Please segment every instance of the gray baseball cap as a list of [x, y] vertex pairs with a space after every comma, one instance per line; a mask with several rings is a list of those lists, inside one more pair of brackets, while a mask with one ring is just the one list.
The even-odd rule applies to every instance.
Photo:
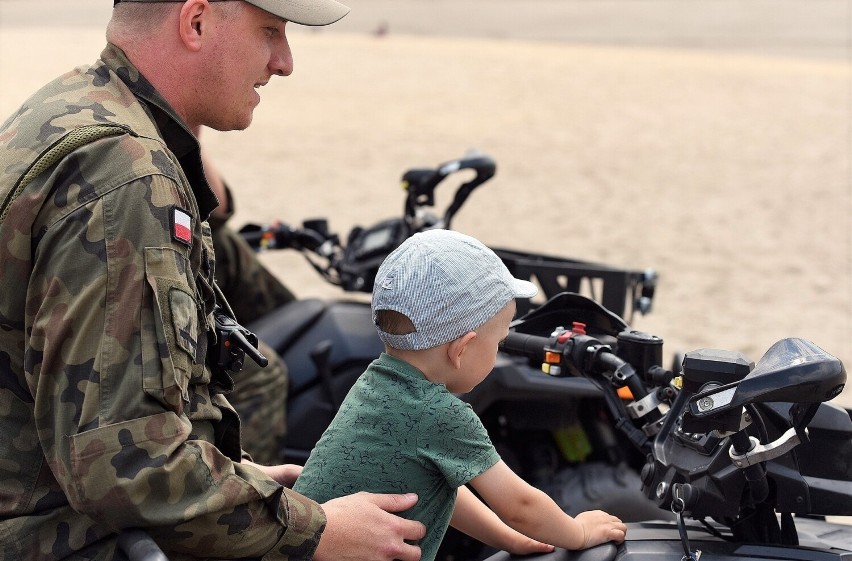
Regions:
[[[350, 8], [334, 0], [244, 0], [264, 10], [293, 23], [310, 26], [322, 26], [334, 23], [349, 13]], [[174, 2], [183, 0], [114, 0], [114, 6], [121, 2]], [[209, 0], [213, 1], [224, 1], [222, 0]]]
[[418, 233], [407, 239], [386, 258], [378, 270], [372, 296], [372, 313], [375, 324], [378, 310], [393, 310], [409, 318], [414, 326], [414, 332], [402, 335], [387, 333], [379, 329], [379, 336], [386, 345], [399, 350], [423, 350], [444, 344], [480, 327], [515, 298], [532, 298], [537, 292], [537, 286], [530, 282], [514, 278], [500, 258], [490, 249], [476, 239], [455, 231], [437, 229]]

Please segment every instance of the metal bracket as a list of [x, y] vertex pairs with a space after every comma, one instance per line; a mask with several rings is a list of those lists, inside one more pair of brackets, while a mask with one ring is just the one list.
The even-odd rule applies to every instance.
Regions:
[[652, 392], [641, 399], [630, 403], [626, 405], [628, 413], [632, 419], [637, 419], [643, 417], [656, 409], [662, 402], [657, 395], [657, 392]]
[[751, 436], [749, 438], [752, 444], [751, 449], [744, 454], [739, 455], [734, 452], [733, 448], [729, 449], [729, 455], [733, 463], [736, 467], [741, 469], [777, 458], [787, 453], [800, 443], [801, 441], [794, 428], [790, 428], [780, 437], [776, 440], [765, 445], [760, 443], [755, 437]]

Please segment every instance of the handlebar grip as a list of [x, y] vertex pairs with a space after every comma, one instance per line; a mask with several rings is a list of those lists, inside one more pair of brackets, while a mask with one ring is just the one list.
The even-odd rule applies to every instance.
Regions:
[[504, 340], [500, 344], [500, 350], [508, 354], [522, 356], [541, 361], [544, 357], [544, 349], [551, 344], [551, 339], [547, 337], [526, 334], [514, 332], [510, 332]]
[[266, 231], [259, 226], [252, 224], [244, 226], [239, 232], [239, 235], [254, 249], [259, 249], [262, 240], [266, 234]]

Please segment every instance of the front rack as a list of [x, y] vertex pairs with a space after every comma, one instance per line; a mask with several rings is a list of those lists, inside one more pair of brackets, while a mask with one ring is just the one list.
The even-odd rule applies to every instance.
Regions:
[[[615, 314], [630, 322], [635, 313], [645, 314], [651, 311], [658, 273], [651, 269], [641, 271], [621, 269], [602, 264], [500, 248], [491, 248], [503, 261], [511, 273], [517, 278], [537, 283], [542, 291], [541, 297], [542, 302], [562, 292], [573, 292], [585, 295], [593, 299]], [[517, 316], [522, 316], [541, 303], [519, 298]]]

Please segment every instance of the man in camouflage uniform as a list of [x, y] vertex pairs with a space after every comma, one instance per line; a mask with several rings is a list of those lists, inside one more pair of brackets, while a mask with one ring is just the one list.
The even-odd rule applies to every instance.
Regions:
[[107, 34], [108, 43], [98, 62], [63, 75], [37, 92], [0, 127], [0, 544], [1, 559], [122, 560], [115, 536], [125, 528], [144, 527], [173, 561], [202, 558], [327, 559], [419, 559], [419, 548], [403, 542], [423, 537], [423, 526], [389, 514], [409, 508], [417, 498], [410, 495], [354, 495], [320, 505], [288, 489], [298, 472], [297, 466], [260, 466], [249, 461], [239, 445], [239, 418], [224, 396], [232, 383], [226, 373], [206, 365], [216, 299], [208, 214], [218, 204], [204, 178], [194, 127], [205, 125], [225, 130], [247, 127], [259, 98], [255, 90], [272, 76], [292, 73], [292, 59], [284, 32], [285, 20], [312, 25], [329, 24], [349, 10], [333, 0], [256, 0], [157, 2], [126, 0], [116, 6]]

